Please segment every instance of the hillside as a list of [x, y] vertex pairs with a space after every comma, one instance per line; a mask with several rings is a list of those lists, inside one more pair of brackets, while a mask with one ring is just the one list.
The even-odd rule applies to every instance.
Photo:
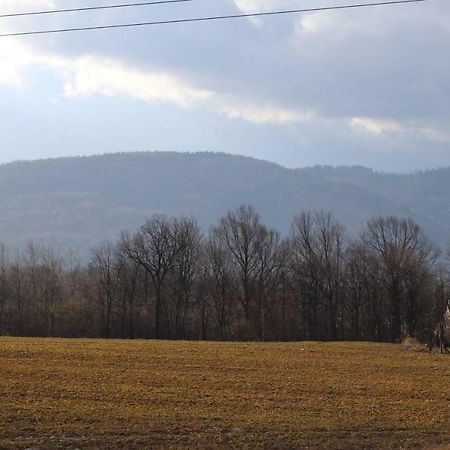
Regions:
[[450, 238], [450, 168], [407, 175], [383, 174], [360, 167], [287, 169], [272, 163], [244, 157], [210, 153], [123, 153], [89, 157], [66, 158], [4, 164], [0, 166], [0, 239], [11, 247], [21, 246], [31, 239], [43, 244], [51, 243], [60, 249], [75, 248], [85, 255], [91, 246], [106, 237], [115, 237], [122, 228], [135, 229], [152, 213], [161, 212], [177, 215], [185, 214], [195, 216], [205, 230], [223, 213], [244, 203], [252, 204], [258, 209], [266, 222], [286, 233], [292, 218], [298, 211], [323, 209], [331, 211], [349, 230], [355, 231], [369, 218], [376, 215], [388, 215], [409, 216], [416, 220], [436, 243], [445, 246]]

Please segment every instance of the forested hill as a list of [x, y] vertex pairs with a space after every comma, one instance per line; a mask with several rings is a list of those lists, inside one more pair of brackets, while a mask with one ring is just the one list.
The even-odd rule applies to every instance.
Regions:
[[272, 163], [244, 157], [210, 153], [124, 153], [90, 157], [53, 159], [0, 165], [0, 240], [12, 247], [21, 246], [31, 239], [41, 244], [51, 244], [59, 249], [76, 248], [84, 255], [92, 245], [107, 237], [116, 237], [122, 228], [136, 229], [151, 213], [164, 212], [174, 215], [185, 214], [195, 216], [205, 230], [223, 213], [242, 204], [251, 204], [258, 209], [266, 223], [286, 233], [293, 215], [304, 210], [329, 210], [351, 231], [355, 231], [368, 219], [377, 215], [409, 216], [416, 220], [433, 240], [444, 247], [450, 239], [450, 168], [407, 175], [383, 174], [360, 167], [287, 169]]

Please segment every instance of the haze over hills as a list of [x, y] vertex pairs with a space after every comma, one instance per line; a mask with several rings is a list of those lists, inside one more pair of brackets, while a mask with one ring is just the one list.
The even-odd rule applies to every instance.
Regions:
[[255, 205], [266, 223], [286, 233], [295, 214], [304, 210], [328, 210], [354, 234], [367, 219], [377, 215], [392, 215], [412, 217], [422, 226], [430, 238], [442, 247], [446, 247], [450, 237], [450, 168], [405, 175], [380, 173], [361, 167], [318, 167], [298, 169], [287, 169], [273, 163], [240, 156], [212, 153], [126, 153], [9, 163], [0, 166], [0, 240], [11, 247], [21, 247], [31, 239], [42, 245], [51, 244], [58, 249], [76, 248], [82, 256], [87, 254], [91, 246], [106, 238], [116, 238], [121, 229], [136, 229], [153, 213], [162, 212], [174, 215], [193, 215], [205, 230], [229, 209], [245, 204]]

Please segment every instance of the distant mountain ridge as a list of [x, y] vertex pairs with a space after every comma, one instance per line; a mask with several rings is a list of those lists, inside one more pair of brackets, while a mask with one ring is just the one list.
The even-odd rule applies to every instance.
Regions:
[[109, 154], [98, 156], [65, 158], [8, 163], [0, 166], [0, 240], [9, 246], [21, 247], [30, 239], [44, 245], [51, 244], [60, 249], [76, 248], [85, 256], [91, 246], [106, 238], [115, 238], [122, 228], [135, 229], [153, 213], [162, 212], [174, 215], [193, 215], [205, 230], [229, 209], [245, 204], [252, 204], [258, 209], [266, 223], [286, 233], [295, 214], [305, 210], [328, 210], [354, 234], [366, 220], [377, 215], [394, 215], [413, 218], [421, 225], [432, 240], [444, 248], [450, 240], [450, 168], [404, 175], [379, 173], [359, 166], [334, 168], [326, 166], [297, 169], [287, 169], [276, 164], [247, 157], [213, 153], [142, 152]]

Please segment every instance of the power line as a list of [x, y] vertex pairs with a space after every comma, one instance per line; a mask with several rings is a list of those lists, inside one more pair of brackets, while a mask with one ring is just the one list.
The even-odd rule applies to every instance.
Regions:
[[403, 4], [424, 2], [429, 0], [392, 0], [387, 1], [372, 3], [353, 4], [303, 9], [282, 10], [266, 12], [226, 15], [180, 19], [176, 19], [146, 22], [108, 25], [84, 27], [69, 28], [42, 30], [0, 34], [0, 37], [5, 37], [24, 36], [76, 32], [111, 29], [151, 26], [173, 24], [200, 22], [234, 19], [270, 16], [294, 14], [312, 12], [349, 9]]
[[125, 3], [113, 5], [109, 5], [86, 7], [75, 8], [34, 11], [14, 13], [4, 14], [0, 14], [0, 18], [10, 18], [28, 16], [46, 15], [64, 13], [84, 12], [91, 11], [112, 9], [127, 8], [157, 5], [177, 3], [181, 3], [190, 2], [194, 0], [155, 0], [153, 1], [140, 2], [132, 3]]

